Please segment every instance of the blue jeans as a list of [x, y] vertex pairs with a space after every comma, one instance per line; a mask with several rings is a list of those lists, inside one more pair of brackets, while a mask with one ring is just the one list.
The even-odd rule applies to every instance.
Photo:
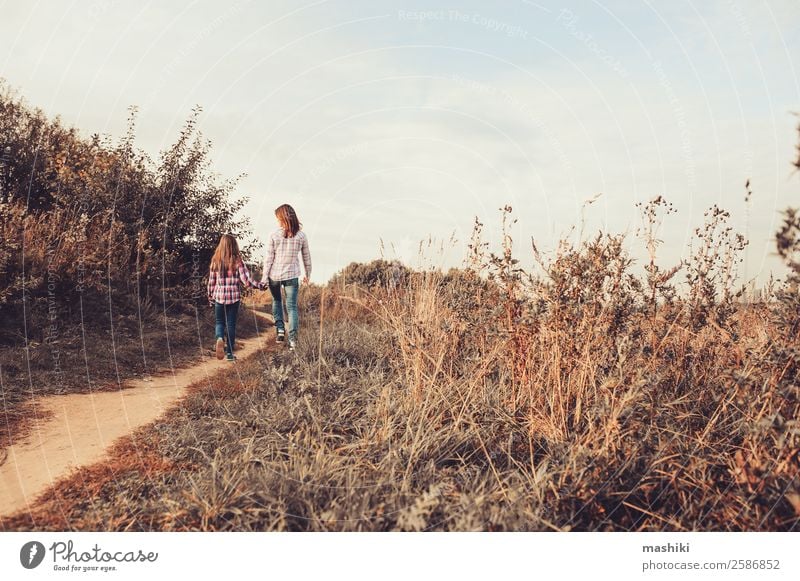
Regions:
[[222, 304], [214, 301], [215, 317], [215, 336], [217, 339], [224, 338], [227, 334], [227, 341], [225, 344], [225, 354], [232, 354], [235, 341], [236, 323], [240, 302], [238, 301], [231, 304]]
[[297, 298], [299, 286], [298, 278], [288, 279], [289, 280], [277, 281], [269, 280], [269, 287], [272, 297], [272, 312], [277, 330], [285, 329], [283, 315], [283, 303], [281, 295], [281, 287], [285, 287], [286, 301], [289, 323], [289, 341], [296, 341], [299, 324], [299, 319], [297, 307]]

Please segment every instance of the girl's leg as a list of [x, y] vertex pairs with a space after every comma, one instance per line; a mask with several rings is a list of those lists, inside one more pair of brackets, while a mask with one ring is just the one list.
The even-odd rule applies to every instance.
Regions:
[[297, 306], [297, 298], [299, 287], [299, 280], [296, 278], [284, 281], [284, 283], [286, 294], [287, 312], [289, 320], [289, 342], [296, 342], [299, 328], [299, 318]]
[[226, 315], [227, 336], [228, 340], [226, 346], [226, 354], [232, 355], [235, 343], [236, 323], [240, 302], [238, 301], [232, 304], [225, 305]]
[[276, 330], [284, 329], [283, 310], [283, 306], [281, 296], [281, 283], [273, 281], [269, 278], [269, 289], [272, 296], [272, 313]]
[[214, 303], [215, 319], [215, 339], [219, 339], [224, 337], [225, 325], [225, 320], [224, 305], [215, 301]]
[[215, 301], [214, 302], [215, 326], [215, 339], [214, 352], [217, 359], [222, 359], [224, 356], [224, 346], [223, 339], [225, 331], [225, 318], [224, 305]]

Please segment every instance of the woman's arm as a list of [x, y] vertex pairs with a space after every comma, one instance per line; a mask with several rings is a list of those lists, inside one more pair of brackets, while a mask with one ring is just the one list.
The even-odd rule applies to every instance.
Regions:
[[302, 257], [305, 269], [305, 278], [307, 283], [311, 276], [311, 266], [312, 268], [310, 252], [308, 243], [308, 239], [306, 235], [304, 235], [301, 249]]
[[275, 254], [275, 250], [273, 237], [271, 234], [269, 240], [267, 244], [267, 250], [264, 262], [262, 278], [262, 283], [268, 283], [268, 279], [271, 268], [274, 262]]

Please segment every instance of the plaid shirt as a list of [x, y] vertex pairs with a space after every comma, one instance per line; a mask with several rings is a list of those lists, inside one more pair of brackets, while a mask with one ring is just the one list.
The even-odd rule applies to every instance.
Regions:
[[311, 260], [307, 237], [303, 231], [299, 231], [294, 237], [286, 238], [281, 228], [271, 233], [267, 246], [267, 251], [264, 264], [262, 283], [267, 282], [269, 278], [273, 281], [282, 281], [300, 277], [301, 273], [298, 254], [302, 253], [305, 275], [310, 278], [311, 274]]
[[243, 285], [261, 289], [262, 285], [252, 279], [249, 271], [243, 263], [240, 262], [236, 272], [223, 275], [215, 271], [211, 270], [209, 274], [208, 285], [208, 297], [210, 303], [216, 302], [222, 304], [231, 304], [241, 300], [241, 294], [240, 281]]

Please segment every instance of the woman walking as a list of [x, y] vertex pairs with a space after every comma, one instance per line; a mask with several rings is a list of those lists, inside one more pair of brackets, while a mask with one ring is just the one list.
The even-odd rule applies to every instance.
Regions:
[[299, 287], [299, 278], [301, 274], [299, 256], [301, 254], [305, 273], [302, 283], [307, 284], [311, 275], [311, 259], [307, 237], [303, 231], [294, 209], [289, 204], [283, 204], [274, 211], [279, 228], [272, 233], [267, 243], [267, 249], [264, 264], [262, 284], [268, 284], [272, 298], [272, 309], [276, 330], [276, 339], [278, 343], [284, 342], [286, 335], [283, 313], [282, 288], [285, 289], [289, 326], [288, 342], [290, 351], [296, 348], [299, 326], [299, 317], [297, 307], [297, 298]]
[[[253, 288], [264, 289], [263, 285], [252, 280], [249, 270], [243, 263], [236, 239], [231, 235], [225, 234], [221, 238], [211, 260], [207, 288], [209, 301], [215, 310], [215, 329], [216, 341], [215, 350], [217, 359], [223, 359], [223, 349], [227, 361], [235, 360], [233, 353], [235, 342], [236, 324], [241, 298], [240, 283]], [[223, 336], [227, 336], [227, 342], [223, 343]]]

